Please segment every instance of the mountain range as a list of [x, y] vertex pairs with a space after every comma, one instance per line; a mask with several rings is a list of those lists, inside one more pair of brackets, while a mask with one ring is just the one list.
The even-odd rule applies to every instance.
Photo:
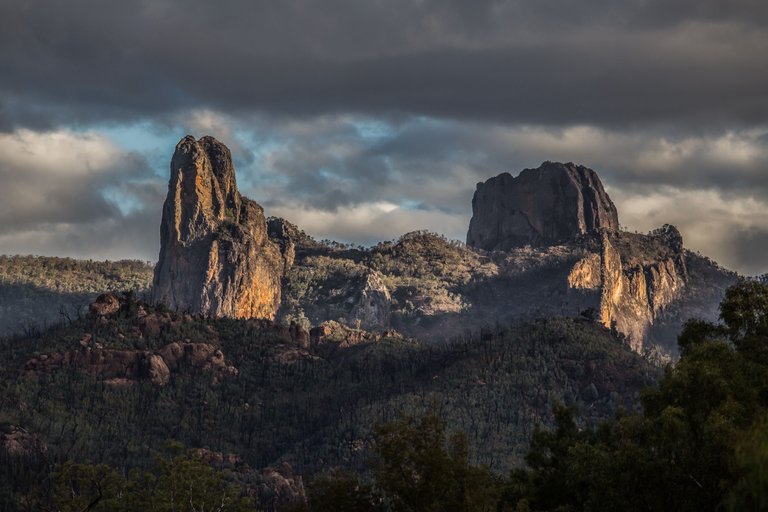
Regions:
[[501, 473], [520, 466], [536, 425], [554, 426], [553, 404], [562, 403], [580, 409], [585, 426], [593, 426], [623, 410], [637, 410], [642, 389], [660, 379], [662, 363], [677, 358], [676, 336], [688, 317], [714, 321], [725, 290], [740, 277], [684, 247], [682, 234], [670, 224], [645, 234], [622, 231], [617, 210], [594, 170], [571, 163], [548, 162], [513, 176], [506, 172], [477, 185], [466, 243], [421, 230], [366, 248], [315, 240], [287, 219], [266, 217], [260, 205], [240, 195], [229, 149], [213, 137], [184, 137], [175, 148], [162, 218], [159, 262], [91, 262], [39, 257], [0, 257], [2, 326], [9, 335], [0, 339], [0, 454], [0, 509], [17, 510], [31, 496], [53, 494], [51, 469], [69, 461], [103, 463], [122, 472], [149, 467], [167, 439], [182, 443], [191, 455], [226, 471], [226, 476], [269, 511], [305, 501], [303, 480], [336, 466], [365, 473], [373, 426], [401, 415], [436, 411], [453, 430], [467, 433], [472, 460]]

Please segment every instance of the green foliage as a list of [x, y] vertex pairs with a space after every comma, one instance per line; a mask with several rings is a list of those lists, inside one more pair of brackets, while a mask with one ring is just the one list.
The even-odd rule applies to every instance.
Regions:
[[[656, 371], [601, 327], [586, 321], [555, 319], [456, 337], [450, 343], [418, 344], [394, 336], [324, 355], [319, 351], [301, 349], [277, 324], [255, 321], [195, 318], [142, 306], [149, 317], [137, 318], [128, 306], [107, 320], [88, 317], [27, 339], [0, 341], [0, 419], [23, 427], [49, 445], [47, 454], [37, 462], [31, 457], [0, 466], [0, 494], [30, 487], [30, 481], [46, 479], [48, 465], [69, 460], [107, 464], [124, 474], [134, 468], [149, 468], [169, 435], [190, 447], [237, 454], [252, 468], [262, 468], [286, 460], [307, 479], [333, 465], [361, 471], [366, 469], [373, 424], [390, 422], [395, 409], [416, 417], [439, 402], [443, 419], [455, 430], [466, 432], [470, 461], [503, 472], [520, 463], [537, 420], [552, 425], [551, 402], [562, 401], [583, 408], [589, 424], [605, 418], [618, 409], [635, 407], [639, 390], [657, 377]], [[240, 372], [215, 383], [209, 373], [197, 373], [183, 367], [173, 370], [168, 385], [159, 388], [144, 380], [117, 386], [77, 367], [66, 366], [36, 375], [26, 375], [23, 370], [27, 360], [57, 351], [78, 350], [84, 332], [107, 349], [155, 350], [179, 339], [214, 344]], [[164, 318], [158, 330], [145, 330], [146, 318]], [[16, 510], [19, 505], [9, 504], [3, 510]]]
[[560, 411], [557, 416], [557, 429], [553, 432], [540, 431], [535, 434], [528, 457], [529, 470], [514, 473], [507, 493], [511, 504], [528, 506], [531, 510], [638, 511], [649, 510], [702, 511], [726, 508], [730, 510], [763, 510], [768, 502], [767, 468], [768, 462], [768, 363], [764, 355], [768, 340], [765, 318], [768, 313], [768, 287], [752, 282], [741, 282], [729, 290], [721, 306], [722, 325], [717, 326], [695, 321], [689, 322], [680, 337], [682, 356], [675, 368], [670, 367], [656, 389], [649, 389], [643, 397], [644, 413], [621, 416], [595, 430], [578, 431], [571, 413]]
[[144, 292], [148, 290], [152, 281], [153, 268], [150, 262], [132, 261], [98, 261], [36, 256], [10, 256], [0, 255], [0, 336], [9, 335], [26, 331], [27, 336], [36, 329], [42, 329], [47, 326], [74, 320], [86, 314], [88, 304], [99, 294], [107, 292], [121, 292], [125, 290]]
[[337, 468], [321, 475], [314, 479], [308, 488], [307, 496], [312, 512], [384, 512], [383, 498], [374, 490], [372, 485], [364, 482], [355, 474]]
[[159, 458], [155, 467], [151, 470], [139, 476], [134, 475], [132, 484], [133, 496], [127, 494], [127, 499], [137, 511], [175, 512], [181, 510], [236, 512], [253, 510], [254, 505], [251, 499], [239, 497], [240, 491], [239, 486], [225, 482], [223, 473], [200, 460], [179, 455], [171, 459]]
[[749, 337], [755, 337], [768, 336], [768, 285], [755, 281], [742, 280], [727, 290], [720, 311], [720, 316], [725, 326], [727, 331], [734, 343], [738, 343]]
[[462, 433], [456, 433], [447, 438], [444, 424], [432, 413], [419, 418], [405, 417], [401, 422], [385, 424], [376, 429], [373, 469], [376, 483], [391, 504], [391, 510], [398, 512], [438, 512], [442, 511], [465, 512], [482, 512], [495, 511], [500, 489], [494, 476], [486, 467], [474, 466], [469, 462], [467, 437]]
[[[69, 461], [59, 466], [52, 475], [54, 485], [51, 500], [60, 512], [81, 512], [87, 510], [102, 512], [178, 512], [191, 510], [203, 512], [242, 512], [255, 510], [253, 500], [240, 497], [239, 487], [225, 481], [223, 474], [201, 460], [179, 455], [174, 457], [158, 457], [154, 466], [145, 472], [133, 471], [126, 479], [113, 468], [105, 464], [79, 464]], [[38, 506], [45, 507], [46, 497], [41, 495]]]
[[445, 424], [433, 413], [418, 417], [404, 416], [398, 421], [381, 425], [376, 428], [371, 464], [373, 472], [373, 484], [362, 483], [357, 476], [338, 470], [321, 476], [310, 485], [309, 507], [313, 512], [340, 511], [439, 512], [485, 512], [496, 511], [501, 493], [500, 479], [486, 467], [470, 464], [469, 447], [465, 434], [458, 432], [448, 436]]
[[56, 468], [52, 475], [54, 486], [52, 499], [58, 509], [62, 512], [78, 512], [89, 510], [115, 512], [127, 510], [127, 493], [130, 486], [127, 480], [120, 475], [115, 469], [105, 464], [80, 464], [68, 461]]
[[732, 487], [728, 492], [725, 502], [727, 510], [734, 512], [749, 510], [768, 510], [768, 417], [762, 417], [749, 431], [742, 435], [736, 444], [731, 468], [735, 477], [735, 481]]

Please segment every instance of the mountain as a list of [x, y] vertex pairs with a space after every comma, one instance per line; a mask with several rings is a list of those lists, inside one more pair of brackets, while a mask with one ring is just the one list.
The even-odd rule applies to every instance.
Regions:
[[[676, 334], [687, 317], [715, 320], [723, 291], [739, 277], [684, 247], [682, 234], [669, 224], [646, 235], [619, 230], [618, 212], [594, 170], [570, 163], [544, 162], [539, 168], [523, 170], [516, 178], [506, 172], [477, 185], [466, 245], [427, 232], [417, 232], [365, 249], [318, 243], [286, 219], [264, 218], [261, 206], [239, 194], [229, 149], [213, 137], [186, 137], [179, 142], [172, 158], [168, 194], [163, 207], [160, 257], [155, 268], [151, 299], [181, 312], [238, 318], [267, 318], [300, 324], [306, 329], [330, 319], [353, 328], [372, 330], [394, 329], [425, 341], [443, 340], [465, 330], [477, 330], [541, 317], [590, 315], [622, 335], [636, 352], [676, 353]], [[55, 322], [59, 303], [73, 301], [51, 295], [43, 317]], [[5, 323], [18, 327], [13, 290], [9, 289]], [[81, 308], [97, 293], [116, 289], [113, 284], [88, 289], [90, 296], [77, 297]], [[23, 285], [35, 286], [34, 274]]]
[[527, 245], [554, 245], [571, 240], [580, 235], [602, 229], [611, 232], [620, 230], [617, 210], [604, 188], [596, 172], [583, 166], [571, 163], [565, 164], [547, 161], [535, 169], [525, 169], [516, 177], [503, 173], [482, 183], [478, 183], [472, 201], [473, 214], [467, 236], [467, 246], [487, 250], [504, 250]]
[[525, 169], [516, 179], [505, 173], [478, 185], [474, 198], [467, 245], [425, 232], [412, 232], [395, 241], [381, 243], [367, 250], [318, 244], [295, 228], [271, 235], [278, 243], [291, 245], [295, 260], [283, 279], [283, 299], [278, 316], [289, 321], [316, 323], [330, 319], [367, 328], [391, 327], [421, 339], [443, 339], [458, 332], [542, 317], [592, 315], [607, 327], [622, 333], [635, 352], [659, 351], [673, 355], [677, 352], [676, 336], [685, 320], [692, 317], [716, 321], [718, 305], [726, 288], [737, 280], [738, 275], [685, 248], [680, 231], [668, 224], [645, 235], [619, 230], [618, 214], [595, 172], [582, 166], [546, 162], [536, 169]]
[[152, 274], [148, 265], [125, 262], [111, 265], [28, 258], [4, 258], [5, 274], [25, 285], [47, 287], [48, 298], [57, 282], [84, 283], [61, 290], [111, 290], [124, 283], [139, 293], [104, 293], [64, 321], [0, 341], [0, 509], [15, 510], [37, 495], [45, 508], [57, 470], [66, 461], [104, 463], [120, 474], [150, 468], [168, 440], [182, 443], [188, 455], [224, 470], [222, 476], [271, 511], [303, 500], [303, 480], [335, 466], [365, 473], [373, 426], [405, 414], [438, 413], [453, 430], [467, 433], [471, 458], [501, 473], [520, 466], [536, 425], [553, 426], [552, 404], [563, 403], [581, 410], [584, 426], [593, 426], [623, 410], [637, 409], [641, 391], [661, 376], [659, 361], [676, 353], [675, 335], [689, 316], [713, 321], [725, 289], [739, 277], [684, 247], [682, 234], [670, 224], [644, 235], [619, 230], [618, 213], [595, 172], [581, 166], [548, 162], [513, 177], [506, 173], [477, 186], [467, 245], [429, 232], [414, 232], [369, 248], [318, 242], [286, 219], [264, 217], [261, 206], [239, 194], [229, 150], [214, 138], [187, 136], [176, 146], [161, 226], [161, 249], [150, 293], [142, 293]]

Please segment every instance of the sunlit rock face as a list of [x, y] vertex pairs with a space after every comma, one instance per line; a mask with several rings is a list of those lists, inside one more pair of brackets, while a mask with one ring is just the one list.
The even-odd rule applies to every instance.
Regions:
[[682, 238], [676, 228], [668, 225], [649, 235], [624, 234], [618, 233], [610, 236], [606, 231], [600, 235], [600, 242], [595, 252], [591, 252], [574, 264], [568, 276], [568, 289], [592, 292], [598, 300], [596, 305], [601, 323], [626, 335], [632, 348], [637, 352], [641, 352], [653, 326], [668, 307], [674, 304], [681, 296], [688, 279], [682, 242]]
[[234, 169], [229, 148], [212, 137], [197, 139], [187, 136], [178, 143], [172, 159], [168, 194], [164, 203], [161, 227], [161, 248], [153, 283], [153, 300], [176, 310], [219, 317], [250, 318], [274, 318], [280, 299], [280, 281], [284, 266], [284, 260], [277, 245], [269, 240], [264, 214], [260, 205], [240, 195], [237, 189]]
[[567, 289], [571, 291], [563, 300], [570, 304], [594, 309], [598, 320], [605, 325], [625, 335], [634, 350], [642, 352], [654, 326], [666, 310], [682, 296], [688, 278], [681, 234], [672, 226], [666, 226], [649, 235], [620, 232], [617, 210], [594, 171], [581, 165], [545, 162], [539, 168], [523, 170], [517, 177], [504, 173], [479, 184], [473, 198], [473, 214], [467, 236], [468, 246], [489, 251], [503, 251], [511, 255], [527, 246], [553, 251], [563, 244], [575, 251], [584, 251], [584, 255], [573, 263], [567, 275]]
[[478, 185], [472, 201], [473, 214], [467, 236], [467, 245], [486, 250], [506, 250], [527, 245], [540, 246], [552, 245], [570, 240], [577, 236], [601, 229], [615, 231], [619, 229], [618, 215], [615, 206], [605, 191], [597, 174], [589, 168], [571, 163], [544, 162], [539, 168], [523, 170], [516, 178], [505, 172]]

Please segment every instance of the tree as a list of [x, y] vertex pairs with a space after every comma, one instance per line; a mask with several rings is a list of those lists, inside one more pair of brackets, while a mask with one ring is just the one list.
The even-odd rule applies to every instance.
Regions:
[[336, 469], [316, 478], [308, 487], [308, 499], [313, 512], [384, 512], [383, 497], [373, 490], [372, 485], [362, 482], [355, 474]]
[[70, 461], [60, 465], [53, 474], [55, 502], [57, 509], [63, 512], [84, 512], [94, 510], [109, 512], [114, 512], [126, 510], [125, 492], [129, 483], [110, 466], [103, 464], [79, 464]]
[[202, 460], [181, 455], [169, 459], [159, 457], [153, 470], [141, 475], [134, 474], [131, 490], [133, 494], [132, 500], [135, 510], [158, 512], [228, 512], [253, 511], [253, 504], [251, 500], [239, 497], [240, 491], [238, 486], [225, 482], [223, 474]]
[[465, 434], [457, 433], [447, 439], [444, 423], [433, 413], [420, 418], [404, 417], [399, 422], [382, 425], [377, 428], [372, 466], [376, 482], [392, 505], [393, 510], [405, 512], [470, 511], [486, 511], [495, 510], [500, 490], [494, 477], [487, 468], [470, 465], [467, 440]]
[[113, 468], [104, 464], [83, 464], [67, 462], [59, 466], [53, 475], [54, 482], [53, 501], [59, 511], [66, 512], [139, 512], [143, 511], [164, 512], [237, 512], [254, 511], [253, 500], [240, 497], [240, 487], [226, 482], [222, 473], [201, 460], [180, 455], [173, 457], [158, 457], [154, 466], [146, 472], [133, 471], [127, 479], [122, 476]]
[[721, 305], [721, 325], [694, 320], [687, 322], [679, 338], [681, 357], [676, 366], [668, 368], [658, 387], [646, 390], [642, 400], [644, 413], [620, 416], [596, 429], [579, 430], [571, 412], [560, 409], [556, 411], [557, 428], [552, 432], [538, 431], [534, 436], [527, 459], [529, 469], [513, 473], [504, 498], [519, 510], [528, 507], [532, 510], [635, 511], [654, 510], [695, 511], [720, 510], [764, 510], [768, 504], [768, 304], [768, 286], [744, 280], [728, 290]]

